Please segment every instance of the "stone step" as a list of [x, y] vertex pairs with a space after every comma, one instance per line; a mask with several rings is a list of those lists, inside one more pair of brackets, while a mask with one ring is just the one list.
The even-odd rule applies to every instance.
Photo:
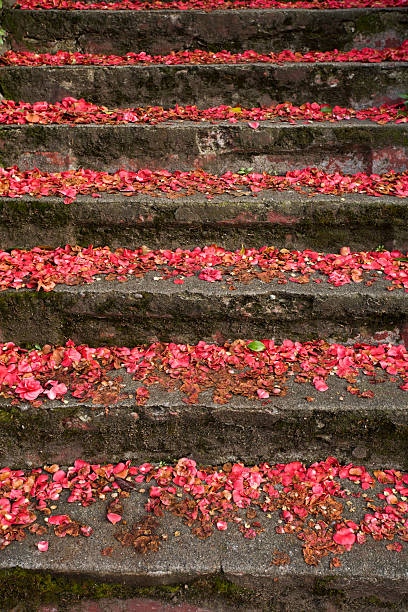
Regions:
[[91, 53], [124, 54], [130, 51], [144, 51], [156, 54], [162, 54], [181, 49], [228, 50], [236, 52], [247, 49], [253, 49], [259, 52], [279, 51], [283, 49], [324, 51], [333, 49], [350, 50], [354, 48], [399, 46], [406, 37], [408, 26], [408, 15], [404, 9], [371, 8], [366, 9], [306, 10], [302, 9], [242, 10], [191, 11], [161, 10], [150, 11], [110, 10], [63, 11], [59, 10], [20, 10], [4, 9], [2, 19], [2, 26], [8, 33], [10, 46], [15, 50], [51, 52], [65, 50]]
[[68, 243], [86, 246], [90, 244], [134, 248], [144, 244], [152, 249], [184, 247], [189, 248], [215, 243], [228, 249], [237, 249], [242, 243], [247, 247], [271, 245], [293, 249], [311, 249], [332, 251], [347, 245], [354, 250], [374, 250], [381, 245], [388, 249], [408, 250], [408, 207], [405, 199], [387, 196], [377, 197], [355, 194], [339, 196], [316, 194], [312, 197], [294, 192], [271, 192], [248, 197], [226, 194], [209, 200], [204, 196], [181, 197], [173, 199], [143, 196], [126, 197], [122, 194], [103, 195], [100, 199], [80, 195], [72, 204], [65, 205], [62, 198], [46, 197], [0, 198], [0, 214], [1, 248], [8, 249], [16, 247], [31, 248], [41, 245], [56, 247]]
[[406, 92], [408, 62], [357, 63], [286, 63], [281, 65], [256, 63], [247, 64], [191, 65], [177, 65], [89, 66], [85, 65], [47, 66], [0, 66], [0, 93], [4, 98], [34, 102], [45, 99], [49, 102], [61, 101], [65, 97], [83, 98], [91, 102], [116, 107], [159, 105], [164, 107], [194, 105], [203, 108], [220, 105], [258, 106], [271, 105], [286, 101], [298, 104], [313, 101], [330, 105], [350, 106], [357, 109], [386, 102], [398, 101]]
[[174, 121], [157, 125], [134, 124], [122, 125], [7, 125], [0, 129], [1, 164], [6, 168], [17, 164], [23, 171], [36, 167], [43, 171], [57, 172], [81, 167], [114, 172], [119, 168], [134, 170], [143, 168], [187, 171], [193, 167], [199, 167], [211, 172], [222, 173], [252, 167], [255, 171], [282, 174], [295, 169], [302, 169], [306, 165], [330, 172], [339, 170], [346, 173], [360, 172], [381, 174], [390, 170], [405, 171], [408, 163], [408, 123], [379, 125], [369, 121], [354, 120], [337, 123], [298, 123], [294, 125], [279, 122], [261, 121], [255, 130], [247, 123]]
[[[58, 537], [50, 524], [43, 535], [29, 535], [21, 542], [13, 542], [1, 555], [4, 610], [17, 600], [19, 605], [41, 602], [41, 596], [48, 605], [54, 594], [68, 589], [65, 596], [98, 591], [89, 580], [103, 581], [112, 585], [101, 585], [101, 592], [115, 593], [115, 583], [122, 584], [122, 593], [137, 592], [138, 586], [145, 595], [160, 591], [159, 585], [174, 585], [161, 590], [162, 594], [177, 595], [181, 589], [196, 596], [202, 610], [218, 590], [231, 594], [231, 599], [216, 610], [337, 610], [406, 610], [408, 587], [407, 578], [408, 554], [405, 541], [400, 552], [385, 547], [396, 542], [375, 541], [369, 533], [364, 544], [355, 543], [349, 552], [343, 548], [336, 556], [335, 547], [315, 566], [305, 563], [302, 553], [302, 541], [294, 535], [275, 533], [282, 525], [282, 509], [265, 514], [252, 504], [247, 514], [255, 517], [263, 530], [253, 539], [244, 538], [236, 525], [231, 520], [226, 531], [215, 530], [209, 538], [199, 540], [181, 518], [167, 512], [150, 525], [144, 522], [145, 540], [158, 548], [142, 555], [135, 546], [140, 546], [141, 535], [130, 536], [126, 546], [114, 538], [146, 519], [145, 505], [150, 486], [143, 483], [125, 497], [119, 498], [124, 510], [123, 518], [126, 524], [111, 525], [106, 518], [106, 506], [110, 496], [86, 507], [60, 500], [48, 502], [53, 516], [67, 514], [75, 521], [93, 529], [91, 537]], [[324, 498], [342, 509], [342, 518], [358, 523], [366, 513], [373, 514], [365, 498], [355, 496], [362, 493], [361, 488], [348, 480], [340, 479], [342, 489], [350, 487], [344, 499], [327, 494]], [[308, 518], [314, 527], [319, 519], [331, 512], [320, 498]], [[376, 494], [385, 487], [376, 483], [375, 489], [364, 492], [382, 505]], [[255, 521], [246, 517], [246, 510], [238, 510], [238, 515], [247, 525]], [[45, 540], [49, 545], [47, 552], [39, 552], [36, 544]], [[137, 607], [125, 608], [119, 603], [118, 607], [107, 607], [102, 610], [141, 610]], [[42, 595], [40, 589], [44, 583], [53, 585]], [[45, 525], [41, 512], [37, 512], [39, 524]], [[75, 579], [84, 581], [82, 586], [74, 583]], [[319, 530], [310, 529], [309, 538]], [[289, 488], [293, 501], [294, 485]], [[188, 607], [180, 611], [193, 612]], [[247, 605], [242, 608], [242, 598]]]
[[[159, 388], [150, 390], [150, 397], [145, 406], [137, 406], [135, 399], [108, 400], [108, 405], [101, 400], [78, 400], [70, 395], [64, 404], [57, 400], [48, 401], [39, 408], [29, 404], [11, 405], [10, 400], [0, 400], [0, 460], [2, 464], [28, 467], [39, 464], [70, 463], [80, 456], [90, 462], [107, 462], [132, 457], [143, 462], [147, 456], [153, 461], [165, 461], [180, 455], [192, 456], [205, 464], [239, 460], [252, 463], [272, 457], [278, 462], [323, 459], [333, 454], [346, 463], [363, 461], [372, 467], [383, 465], [408, 469], [408, 441], [407, 392], [388, 382], [374, 385], [359, 381], [359, 386], [375, 391], [375, 398], [360, 398], [346, 391], [348, 382], [329, 376], [329, 390], [323, 393], [316, 390], [312, 384], [289, 383], [287, 397], [273, 397], [268, 402], [236, 396], [223, 405], [214, 403], [212, 392], [203, 392], [195, 405], [184, 403], [180, 392], [168, 392]], [[134, 398], [138, 384], [122, 369], [114, 371], [114, 376], [122, 376], [126, 384], [125, 391]]]
[[23, 289], [3, 291], [0, 297], [1, 313], [0, 331], [2, 340], [24, 345], [63, 343], [68, 339], [96, 346], [102, 344], [125, 346], [154, 341], [190, 343], [201, 341], [224, 341], [239, 337], [246, 338], [269, 337], [279, 341], [289, 338], [301, 341], [318, 338], [350, 343], [358, 339], [373, 341], [380, 337], [395, 339], [406, 338], [408, 333], [408, 301], [403, 290], [387, 291], [392, 282], [380, 278], [367, 288], [364, 282], [335, 287], [327, 282], [302, 284], [292, 282], [282, 285], [275, 281], [268, 283], [256, 280], [244, 285], [235, 279], [210, 282], [194, 277], [184, 278], [184, 284], [175, 284], [172, 279], [160, 280], [160, 271], [151, 271], [143, 278], [129, 278], [128, 282], [100, 280], [93, 283], [73, 286], [58, 285], [50, 292]]

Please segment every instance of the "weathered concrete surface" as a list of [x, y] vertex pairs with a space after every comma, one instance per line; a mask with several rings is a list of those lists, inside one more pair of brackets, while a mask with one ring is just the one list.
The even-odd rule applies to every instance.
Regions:
[[[167, 602], [154, 599], [148, 599], [144, 598], [116, 599], [86, 600], [72, 606], [64, 602], [62, 606], [54, 605], [50, 608], [50, 606], [42, 606], [37, 612], [57, 612], [60, 610], [63, 612], [212, 612], [216, 612], [214, 607], [211, 611], [208, 607], [204, 608], [186, 603], [172, 605]], [[236, 609], [242, 610], [242, 607], [238, 607], [223, 606], [222, 612], [235, 612]], [[221, 610], [218, 606], [215, 602], [217, 612]]]
[[258, 106], [275, 104], [287, 101], [298, 104], [313, 101], [331, 105], [340, 105], [358, 108], [397, 100], [405, 93], [408, 70], [408, 62], [388, 62], [384, 63], [328, 63], [312, 64], [290, 63], [278, 65], [256, 63], [235, 65], [203, 65], [97, 66], [4, 66], [0, 68], [0, 94], [6, 98], [34, 102], [42, 99], [53, 103], [69, 96], [113, 107], [154, 105], [167, 106], [195, 104], [202, 108], [224, 104], [235, 106]]
[[[224, 532], [217, 532], [203, 542], [192, 536], [189, 528], [179, 518], [166, 515], [160, 519], [158, 534], [168, 534], [168, 539], [163, 542], [158, 552], [139, 555], [128, 547], [124, 548], [112, 537], [120, 528], [107, 523], [105, 503], [97, 503], [84, 508], [77, 505], [59, 502], [57, 513], [69, 513], [73, 519], [92, 527], [95, 533], [89, 538], [55, 537], [52, 528], [45, 538], [50, 542], [47, 553], [41, 553], [34, 547], [39, 538], [31, 535], [21, 542], [15, 542], [0, 555], [0, 568], [20, 567], [29, 570], [39, 570], [59, 576], [67, 575], [143, 586], [188, 583], [195, 580], [216, 577], [229, 580], [240, 586], [252, 588], [256, 592], [263, 590], [269, 597], [269, 609], [281, 611], [298, 610], [309, 612], [320, 610], [369, 610], [394, 609], [402, 612], [406, 610], [408, 587], [407, 573], [408, 555], [406, 547], [399, 553], [387, 550], [384, 542], [369, 541], [361, 546], [355, 545], [352, 550], [341, 556], [341, 567], [330, 569], [327, 557], [316, 567], [304, 564], [301, 552], [301, 543], [292, 536], [275, 534], [278, 512], [269, 519], [261, 512], [259, 519], [265, 530], [253, 540], [244, 539], [234, 525]], [[124, 503], [124, 517], [130, 525], [145, 515], [144, 506], [148, 494], [134, 492]], [[288, 555], [290, 562], [283, 567], [271, 564], [277, 551]], [[108, 547], [113, 547], [112, 557], [103, 556], [100, 551]], [[365, 505], [356, 501], [358, 515], [364, 514]], [[356, 514], [345, 510], [345, 515], [355, 521]]]
[[281, 341], [288, 337], [302, 341], [323, 338], [333, 341], [349, 342], [357, 338], [375, 339], [375, 334], [389, 331], [397, 340], [408, 333], [408, 301], [403, 290], [390, 292], [385, 289], [391, 282], [379, 280], [371, 288], [358, 283], [335, 288], [327, 283], [301, 285], [290, 282], [286, 285], [256, 281], [244, 286], [235, 280], [209, 283], [194, 277], [186, 278], [183, 285], [174, 284], [172, 280], [164, 281], [154, 280], [161, 272], [151, 272], [143, 279], [132, 279], [125, 283], [101, 280], [91, 284], [71, 287], [59, 285], [51, 292], [38, 292], [34, 290], [10, 290], [0, 294], [0, 341], [25, 345], [62, 343], [68, 339], [96, 346], [102, 344], [131, 346], [157, 340], [166, 342], [195, 343], [201, 340], [216, 341], [262, 337]]
[[245, 122], [234, 124], [227, 122], [170, 122], [157, 125], [40, 125], [6, 126], [0, 127], [0, 159], [3, 166], [17, 165], [23, 170], [31, 170], [34, 166], [44, 171], [62, 171], [80, 167], [109, 171], [125, 168], [130, 170], [164, 168], [170, 171], [201, 167], [209, 171], [219, 173], [252, 167], [258, 172], [263, 171], [280, 174], [306, 165], [330, 172], [340, 171], [348, 173], [360, 172], [381, 174], [390, 170], [405, 171], [408, 166], [408, 124], [393, 124], [379, 125], [372, 122], [355, 120], [338, 123], [298, 123], [294, 125], [279, 122], [261, 121], [257, 129], [253, 129]]
[[[371, 386], [363, 375], [358, 388], [374, 390], [374, 399], [359, 398], [346, 391], [347, 381], [329, 377], [329, 390], [323, 393], [317, 391], [312, 385], [289, 382], [287, 397], [274, 397], [268, 402], [235, 397], [224, 405], [214, 404], [211, 391], [202, 393], [197, 405], [187, 405], [179, 392], [170, 392], [150, 387], [151, 395], [145, 407], [137, 406], [134, 399], [119, 399], [117, 404], [106, 406], [72, 398], [65, 404], [58, 401], [48, 402], [38, 409], [26, 404], [10, 406], [10, 400], [0, 400], [0, 461], [2, 465], [35, 466], [41, 464], [70, 463], [79, 457], [92, 462], [108, 462], [132, 457], [141, 462], [147, 460], [164, 461], [188, 455], [205, 464], [237, 460], [253, 463], [272, 457], [274, 462], [324, 460], [328, 455], [336, 456], [341, 462], [408, 469], [408, 393], [399, 389], [397, 384], [387, 383]], [[137, 385], [124, 370], [116, 370], [111, 377], [122, 376], [125, 382], [123, 392], [133, 396]]]
[[62, 198], [0, 198], [0, 216], [1, 248], [6, 249], [15, 247], [30, 248], [40, 245], [58, 246], [65, 244], [124, 246], [131, 248], [145, 244], [152, 248], [189, 248], [215, 243], [226, 248], [235, 249], [242, 244], [253, 247], [268, 245], [299, 249], [308, 248], [331, 251], [347, 245], [356, 250], [372, 250], [383, 244], [386, 248], [408, 250], [408, 207], [406, 199], [348, 194], [342, 196], [316, 195], [312, 197], [288, 191], [284, 192], [265, 192], [257, 197], [228, 195], [215, 197], [210, 200], [203, 196], [182, 197], [174, 199], [141, 196], [107, 195], [97, 199], [83, 195], [70, 205], [63, 204]]
[[353, 48], [399, 46], [405, 38], [408, 27], [408, 14], [402, 9], [374, 9], [316, 10], [289, 9], [222, 11], [103, 11], [15, 10], [5, 9], [2, 19], [3, 28], [9, 33], [9, 41], [13, 49], [49, 52], [59, 50], [92, 53], [124, 54], [129, 51], [144, 51], [156, 54], [168, 53], [173, 50], [186, 49], [225, 50], [238, 51], [253, 49], [259, 52], [280, 51], [287, 48], [296, 51], [343, 49], [348, 50]]

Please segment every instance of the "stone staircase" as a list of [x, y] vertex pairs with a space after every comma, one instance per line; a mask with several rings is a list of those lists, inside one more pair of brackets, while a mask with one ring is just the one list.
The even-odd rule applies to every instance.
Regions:
[[[196, 405], [184, 404], [179, 395], [156, 390], [144, 406], [135, 406], [136, 383], [124, 375], [128, 396], [111, 406], [69, 398], [64, 404], [54, 399], [40, 408], [28, 403], [14, 407], [6, 398], [0, 402], [0, 463], [22, 469], [53, 464], [69, 465], [77, 459], [106, 463], [130, 459], [157, 462], [188, 456], [202, 464], [319, 461], [332, 454], [345, 464], [362, 462], [370, 468], [408, 468], [408, 414], [405, 393], [390, 383], [377, 385], [375, 398], [366, 401], [344, 392], [344, 381], [334, 381], [329, 390], [308, 401], [306, 390], [292, 385], [290, 393], [265, 405], [247, 398], [236, 398], [221, 406], [205, 394]], [[372, 286], [356, 285], [238, 283], [233, 293], [225, 284], [208, 284], [189, 277], [182, 286], [147, 275], [143, 278], [72, 286], [59, 285], [50, 294], [33, 289], [7, 290], [0, 295], [0, 340], [24, 346], [62, 344], [68, 339], [93, 346], [132, 346], [153, 341], [191, 343], [257, 338], [292, 339], [304, 342], [321, 337], [335, 343], [408, 341], [408, 303], [404, 291], [386, 292], [386, 280]], [[0, 570], [15, 568], [137, 586], [123, 592], [187, 600], [185, 587], [149, 591], [148, 587], [199, 582], [193, 601], [214, 610], [408, 610], [408, 549], [396, 553], [374, 540], [343, 555], [341, 567], [305, 565], [294, 537], [277, 534], [273, 522], [255, 540], [244, 540], [240, 533], [218, 533], [204, 541], [195, 539], [187, 527], [167, 516], [162, 520], [172, 535], [158, 553], [140, 557], [124, 549], [109, 557], [100, 553], [112, 544], [112, 530], [98, 504], [86, 509], [86, 523], [94, 528], [93, 538], [63, 538], [45, 554], [36, 551], [31, 537], [0, 552]], [[214, 243], [231, 250], [276, 244], [279, 248], [337, 251], [346, 244], [355, 250], [408, 249], [408, 210], [405, 198], [347, 194], [343, 196], [270, 191], [251, 199], [243, 195], [191, 196], [174, 199], [108, 194], [96, 199], [83, 195], [67, 206], [57, 197], [0, 198], [0, 246], [4, 249], [73, 244], [135, 248], [143, 244], [152, 249], [190, 248]], [[408, 170], [408, 123], [379, 124], [353, 119], [336, 123], [262, 121], [255, 130], [245, 122], [167, 122], [157, 125], [3, 125], [0, 129], [0, 165], [57, 172], [81, 167], [104, 171], [149, 169], [186, 170], [201, 168], [217, 174], [249, 168], [276, 174], [313, 165], [328, 172], [377, 173]], [[160, 54], [186, 49], [271, 52], [396, 47], [408, 37], [407, 8], [311, 10], [300, 9], [181, 11], [18, 10], [5, 2], [1, 25], [8, 33], [6, 45], [13, 50], [122, 54], [132, 51]], [[202, 109], [221, 104], [252, 107], [288, 101], [298, 105], [307, 102], [363, 108], [396, 100], [407, 92], [408, 62], [348, 63], [107, 66], [0, 66], [0, 93], [5, 99], [56, 102], [67, 96], [114, 107], [196, 105]], [[140, 518], [148, 496], [143, 489], [127, 507], [128, 523]], [[270, 563], [281, 547], [292, 558], [289, 565]], [[211, 590], [207, 581], [217, 575], [223, 588]], [[58, 512], [72, 512], [71, 504], [62, 504]], [[75, 507], [77, 521], [85, 510]], [[363, 513], [362, 499], [354, 502]]]

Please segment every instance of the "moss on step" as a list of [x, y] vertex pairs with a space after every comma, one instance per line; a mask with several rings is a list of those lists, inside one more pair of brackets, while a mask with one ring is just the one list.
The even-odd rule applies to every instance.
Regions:
[[378, 14], [374, 13], [365, 13], [357, 18], [355, 21], [355, 27], [356, 31], [362, 34], [371, 34], [376, 33], [381, 31], [384, 26], [382, 20], [378, 18]]
[[41, 226], [46, 225], [45, 221], [49, 221], [50, 225], [54, 226], [65, 225], [70, 221], [72, 216], [69, 206], [64, 204], [62, 199], [56, 202], [49, 203], [38, 199], [33, 202], [28, 202], [24, 199], [18, 198], [13, 199], [8, 199], [7, 202], [0, 201], [0, 216], [13, 215], [13, 222], [20, 220], [26, 223], [32, 220], [37, 224]]
[[182, 584], [142, 587], [130, 586], [119, 583], [98, 582], [93, 580], [53, 575], [49, 573], [36, 572], [18, 568], [0, 570], [0, 609], [6, 611], [18, 606], [19, 612], [34, 612], [40, 605], [51, 604], [58, 604], [62, 607], [85, 599], [94, 600], [118, 598], [122, 599], [139, 597], [157, 599], [164, 601], [185, 601], [196, 603], [210, 598], [218, 600], [237, 608], [254, 601], [254, 594], [249, 590], [231, 583], [219, 575], [204, 579], [200, 579], [189, 585]]

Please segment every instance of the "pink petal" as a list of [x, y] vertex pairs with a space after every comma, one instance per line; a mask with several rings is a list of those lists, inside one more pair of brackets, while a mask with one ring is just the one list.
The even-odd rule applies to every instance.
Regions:
[[119, 514], [113, 513], [108, 513], [107, 515], [107, 519], [113, 524], [115, 524], [122, 520], [122, 518]]
[[266, 390], [262, 389], [257, 389], [257, 394], [259, 398], [264, 399], [268, 399], [270, 397], [268, 392]]
[[319, 391], [323, 392], [327, 390], [328, 389], [328, 385], [323, 381], [325, 380], [318, 378], [314, 378], [313, 382], [316, 389]]
[[70, 522], [70, 518], [66, 515], [56, 515], [48, 517], [48, 523], [54, 525], [59, 525], [64, 524]]
[[64, 479], [66, 475], [64, 471], [63, 470], [59, 470], [53, 474], [53, 481], [56, 482], [60, 482]]
[[216, 524], [218, 530], [226, 530], [227, 528], [227, 522], [219, 520]]
[[351, 529], [347, 527], [339, 528], [338, 531], [334, 534], [333, 539], [337, 544], [344, 546], [347, 550], [351, 550], [352, 547], [356, 540], [356, 535]]

